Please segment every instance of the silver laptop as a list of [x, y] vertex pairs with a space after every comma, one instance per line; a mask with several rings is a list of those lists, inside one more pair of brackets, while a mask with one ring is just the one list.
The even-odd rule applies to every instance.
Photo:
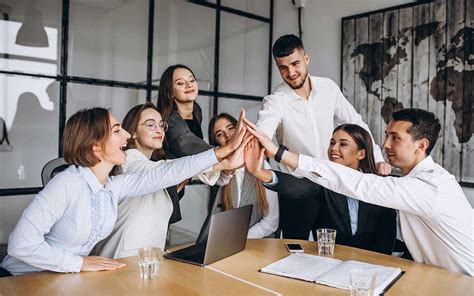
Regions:
[[207, 241], [204, 241], [183, 249], [178, 250], [164, 255], [166, 258], [203, 266], [210, 264], [239, 252], [245, 248], [247, 239], [252, 209], [253, 205], [246, 206], [226, 211], [212, 215], [208, 237]]

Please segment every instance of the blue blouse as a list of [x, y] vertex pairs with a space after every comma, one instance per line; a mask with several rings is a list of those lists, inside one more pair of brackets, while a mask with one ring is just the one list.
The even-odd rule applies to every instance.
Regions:
[[181, 158], [164, 164], [156, 169], [141, 173], [121, 175], [109, 178], [103, 187], [99, 181], [89, 168], [72, 166], [55, 176], [42, 191], [38, 193], [23, 213], [18, 223], [9, 238], [8, 253], [2, 264], [4, 268], [14, 275], [45, 270], [60, 272], [80, 272], [83, 261], [82, 257], [88, 255], [96, 243], [107, 237], [113, 229], [117, 216], [117, 210], [118, 202], [124, 198], [151, 193], [169, 187], [193, 176], [218, 162], [212, 149], [195, 155]]

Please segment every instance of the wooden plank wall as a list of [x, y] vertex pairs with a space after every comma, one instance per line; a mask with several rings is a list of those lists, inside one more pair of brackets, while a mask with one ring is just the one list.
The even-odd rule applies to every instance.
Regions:
[[367, 71], [375, 72], [375, 75], [371, 75], [367, 80], [368, 87], [367, 106], [367, 123], [371, 129], [372, 135], [376, 143], [381, 144], [381, 121], [382, 119], [380, 111], [382, 107], [381, 101], [382, 97], [382, 75], [383, 55], [381, 42], [383, 33], [383, 13], [374, 14], [369, 17], [369, 42], [374, 46], [370, 46], [367, 50], [369, 61], [365, 64], [369, 65]]
[[342, 50], [342, 64], [344, 76], [343, 79], [344, 83], [342, 86], [342, 91], [350, 103], [354, 105], [354, 93], [355, 89], [354, 85], [355, 67], [355, 57], [351, 55], [355, 48], [355, 22], [353, 19], [343, 23], [342, 40], [343, 47]]
[[474, 61], [468, 61], [474, 54], [474, 0], [435, 0], [401, 8], [343, 19], [342, 58], [342, 88], [343, 92], [370, 127], [375, 140], [380, 146], [384, 139], [384, 132], [391, 113], [401, 108], [419, 108], [431, 111], [440, 119], [441, 131], [436, 145], [432, 152], [434, 160], [456, 176], [459, 181], [474, 184], [474, 97]]
[[[438, 26], [430, 28], [431, 32], [429, 39], [429, 67], [428, 69], [430, 82], [438, 76], [445, 77], [445, 71], [443, 66], [446, 61], [446, 4], [445, 0], [438, 0], [430, 4], [430, 22], [436, 22]], [[444, 132], [445, 128], [444, 124], [445, 108], [445, 99], [439, 101], [439, 98], [446, 98], [446, 83], [445, 78], [441, 80], [436, 80], [436, 90], [432, 89], [430, 92], [428, 100], [428, 110], [436, 115], [440, 119], [441, 127], [439, 138], [431, 154], [436, 163], [443, 164], [443, 150]]]
[[[470, 71], [470, 75], [464, 75], [464, 115], [463, 126], [465, 127], [470, 126], [470, 132], [474, 131], [474, 61], [472, 60], [465, 63], [464, 71]], [[462, 178], [461, 180], [465, 182], [474, 183], [474, 135], [469, 135], [469, 131], [465, 129], [465, 137], [471, 137], [467, 142], [462, 144], [462, 169], [461, 174]], [[465, 27], [470, 28], [466, 37], [466, 45], [465, 57], [474, 57], [474, 1], [466, 0], [466, 14]]]

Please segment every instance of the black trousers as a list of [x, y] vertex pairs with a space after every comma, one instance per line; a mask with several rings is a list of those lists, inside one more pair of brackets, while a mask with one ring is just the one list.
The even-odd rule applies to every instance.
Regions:
[[2, 267], [0, 267], [0, 278], [3, 277], [12, 276], [12, 274], [7, 270]]
[[279, 194], [279, 198], [280, 226], [283, 238], [290, 239], [295, 239], [308, 240], [310, 231], [316, 228], [316, 224], [319, 210], [320, 207], [317, 199], [313, 198], [297, 199]]

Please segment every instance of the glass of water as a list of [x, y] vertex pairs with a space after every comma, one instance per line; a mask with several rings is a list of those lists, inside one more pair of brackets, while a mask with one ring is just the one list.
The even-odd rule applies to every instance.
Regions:
[[316, 229], [317, 236], [318, 248], [318, 254], [321, 256], [333, 256], [336, 237], [336, 230], [326, 228]]
[[138, 253], [139, 259], [138, 263], [140, 272], [140, 278], [145, 279], [155, 279], [157, 276], [160, 263], [162, 259], [163, 254], [161, 249], [157, 247], [150, 246], [148, 247], [138, 248]]
[[367, 269], [360, 268], [356, 268], [349, 271], [350, 275], [350, 288], [351, 296], [373, 296], [374, 292], [376, 279], [376, 275], [374, 271]]

